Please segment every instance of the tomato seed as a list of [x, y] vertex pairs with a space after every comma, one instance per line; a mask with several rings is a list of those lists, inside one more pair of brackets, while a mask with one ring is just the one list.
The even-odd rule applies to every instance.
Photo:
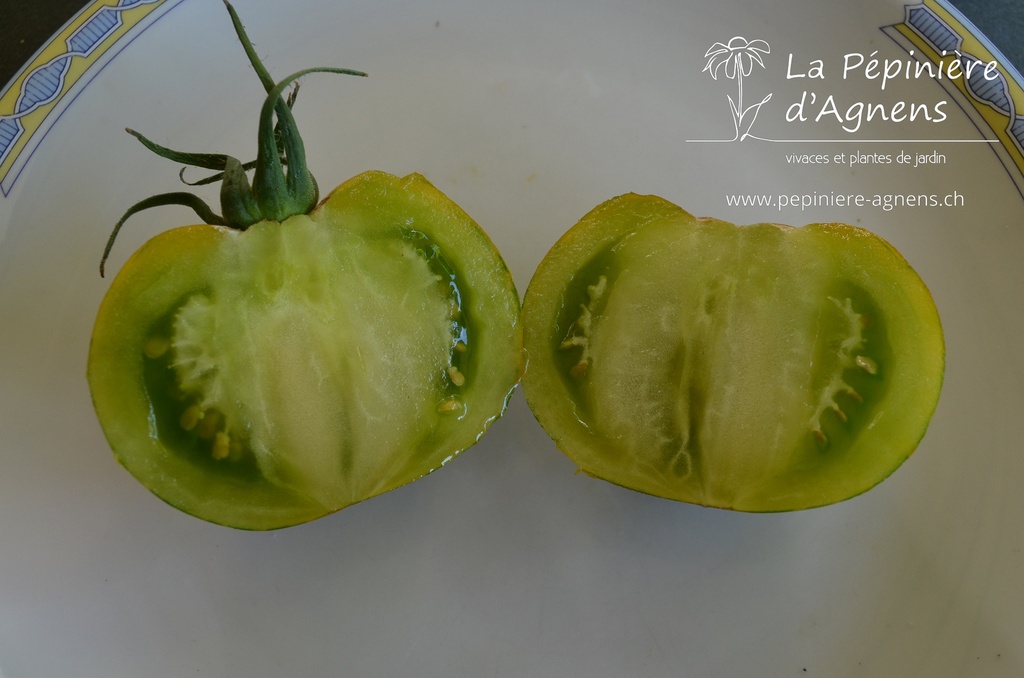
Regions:
[[447, 371], [449, 377], [452, 383], [457, 387], [462, 387], [465, 383], [465, 376], [454, 366], [450, 366]]
[[462, 410], [463, 406], [460, 400], [453, 396], [446, 399], [439, 404], [437, 408], [437, 411], [442, 414], [450, 414]]
[[203, 417], [203, 413], [199, 405], [193, 404], [184, 410], [179, 421], [182, 428], [187, 431], [192, 431]]
[[855, 359], [855, 364], [861, 369], [871, 375], [876, 375], [878, 371], [878, 365], [874, 360], [866, 356], [858, 355]]
[[143, 350], [145, 355], [149, 358], [154, 359], [161, 357], [166, 354], [170, 347], [170, 342], [169, 338], [161, 336], [153, 336], [146, 340]]
[[227, 458], [231, 451], [231, 438], [226, 432], [217, 432], [212, 448], [212, 455], [214, 459], [219, 460]]

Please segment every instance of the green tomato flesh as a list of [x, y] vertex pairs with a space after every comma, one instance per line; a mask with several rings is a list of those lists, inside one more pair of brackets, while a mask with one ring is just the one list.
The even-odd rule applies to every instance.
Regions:
[[937, 310], [925, 285], [893, 247], [868, 231], [843, 224], [814, 224], [798, 229], [772, 224], [741, 226], [695, 217], [661, 198], [631, 194], [610, 200], [587, 215], [552, 248], [530, 282], [523, 304], [524, 337], [530, 363], [522, 384], [533, 413], [563, 451], [586, 473], [644, 493], [703, 505], [747, 511], [785, 511], [835, 503], [863, 492], [890, 475], [916, 448], [937, 405], [944, 369], [944, 343]]
[[166, 232], [140, 248], [115, 279], [100, 309], [90, 349], [89, 379], [99, 419], [118, 460], [149, 489], [173, 506], [210, 521], [247, 529], [270, 529], [305, 522], [412, 481], [438, 468], [475, 442], [502, 413], [523, 368], [518, 298], [510, 274], [490, 240], [465, 213], [417, 174], [403, 179], [370, 171], [342, 185], [310, 214], [255, 224], [243, 232], [212, 226], [185, 227]]

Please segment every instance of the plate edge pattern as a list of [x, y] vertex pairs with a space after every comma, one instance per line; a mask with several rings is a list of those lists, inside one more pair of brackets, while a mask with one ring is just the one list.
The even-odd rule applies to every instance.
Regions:
[[0, 93], [0, 195], [7, 196], [34, 150], [73, 98], [72, 94], [81, 91], [102, 67], [131, 41], [125, 37], [133, 37], [144, 29], [143, 23], [147, 18], [158, 19], [157, 10], [169, 8], [182, 0], [97, 0], [68, 21], [33, 57]]
[[[998, 50], [956, 9], [942, 0], [923, 0], [917, 3], [904, 5], [903, 22], [881, 27], [885, 34], [917, 58], [931, 61], [945, 70], [951, 62], [959, 61], [963, 73], [968, 64], [982, 64], [973, 68], [973, 77], [945, 78], [937, 80], [954, 98], [957, 104], [984, 136], [993, 135], [1000, 142], [991, 146], [1020, 193], [1024, 198], [1024, 87], [1021, 76]], [[985, 64], [995, 61], [998, 65], [996, 80], [986, 80], [983, 76]]]
[[[94, 67], [117, 45], [124, 46], [126, 36], [136, 33], [144, 19], [166, 4], [168, 9], [182, 0], [98, 0], [69, 21], [36, 55], [0, 93], [0, 195], [7, 196], [31, 152], [52, 125], [69, 94], [92, 78]], [[943, 79], [943, 86], [957, 96], [958, 103], [979, 127], [989, 129], [1000, 141], [997, 154], [1024, 197], [1024, 116], [1016, 112], [1024, 110], [1024, 89], [1020, 76], [958, 11], [940, 0], [923, 0], [919, 3], [904, 5], [904, 21], [882, 27], [882, 31], [908, 51], [912, 49], [939, 66], [958, 59], [962, 63], [995, 61], [999, 64], [997, 80], [981, 83], [979, 78]]]

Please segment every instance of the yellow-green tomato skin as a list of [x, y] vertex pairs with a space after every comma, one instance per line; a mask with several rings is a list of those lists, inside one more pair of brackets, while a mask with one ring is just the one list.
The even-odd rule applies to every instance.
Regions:
[[309, 214], [256, 223], [244, 231], [212, 226], [181, 227], [156, 236], [132, 256], [114, 280], [99, 310], [90, 348], [88, 376], [96, 411], [115, 456], [138, 480], [167, 503], [205, 520], [243, 529], [273, 529], [306, 522], [400, 486], [436, 470], [476, 442], [502, 413], [524, 367], [518, 295], [504, 262], [484, 232], [461, 209], [418, 174], [403, 178], [368, 171], [339, 186]]
[[861, 494], [891, 474], [917, 447], [937, 406], [944, 370], [944, 342], [938, 313], [927, 288], [903, 257], [881, 238], [861, 228], [840, 224], [813, 224], [798, 229], [769, 223], [741, 226], [693, 216], [662, 198], [629, 194], [608, 201], [591, 212], [561, 238], [543, 260], [524, 295], [523, 322], [529, 365], [523, 389], [535, 416], [560, 447], [585, 473], [641, 492], [702, 505], [746, 511], [787, 511], [830, 504]]

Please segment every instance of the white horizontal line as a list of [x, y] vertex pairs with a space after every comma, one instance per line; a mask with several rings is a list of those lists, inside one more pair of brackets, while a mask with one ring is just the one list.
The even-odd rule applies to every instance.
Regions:
[[[904, 140], [898, 139], [783, 139], [779, 140], [756, 137], [748, 137], [754, 140], [775, 143], [899, 143], [903, 144], [918, 143], [982, 143], [986, 144], [1001, 143], [998, 139], [908, 139]], [[732, 143], [737, 140], [688, 139], [686, 143]]]

